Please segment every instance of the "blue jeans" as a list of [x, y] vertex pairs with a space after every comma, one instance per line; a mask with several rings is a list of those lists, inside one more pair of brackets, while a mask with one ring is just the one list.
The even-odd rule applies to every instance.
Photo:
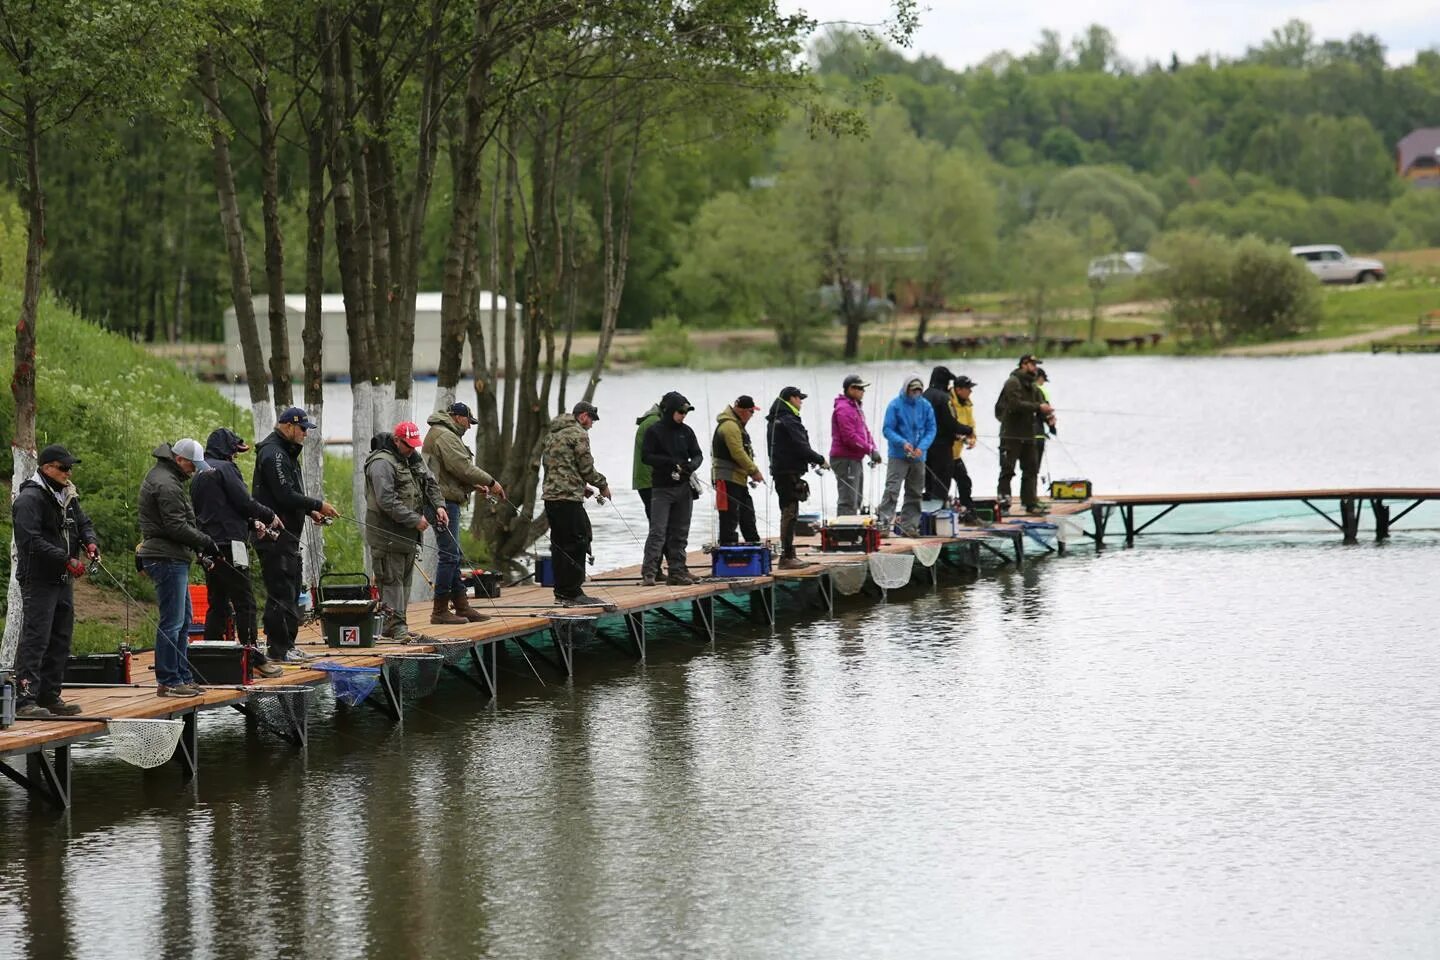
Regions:
[[194, 682], [188, 662], [187, 633], [192, 614], [188, 589], [189, 577], [189, 562], [176, 560], [144, 560], [143, 564], [146, 575], [152, 580], [156, 589], [159, 617], [155, 646], [155, 671], [157, 683], [162, 686], [171, 687]]
[[444, 527], [437, 527], [435, 532], [438, 550], [438, 559], [435, 583], [436, 596], [447, 597], [464, 590], [461, 580], [461, 566], [462, 560], [458, 538], [459, 534], [461, 503], [446, 500], [445, 506], [448, 516], [448, 524]]

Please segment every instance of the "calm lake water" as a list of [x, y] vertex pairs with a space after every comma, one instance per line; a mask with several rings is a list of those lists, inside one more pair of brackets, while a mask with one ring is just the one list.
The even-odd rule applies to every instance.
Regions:
[[[247, 737], [239, 720], [214, 711], [202, 721], [200, 778], [187, 788], [172, 769], [143, 774], [90, 747], [77, 759], [75, 809], [64, 816], [35, 811], [13, 789], [0, 792], [0, 957], [995, 957], [1433, 957], [1440, 953], [1440, 589], [1440, 509], [1416, 511], [1388, 543], [1344, 547], [1302, 508], [1284, 506], [1196, 518], [1189, 530], [1228, 528], [1227, 537], [1166, 537], [1097, 555], [1091, 551], [895, 593], [888, 604], [842, 600], [835, 618], [766, 629], [723, 619], [715, 648], [657, 628], [645, 667], [602, 645], [582, 648], [574, 682], [538, 681], [523, 659], [503, 659], [499, 705], [485, 709], [456, 681], [411, 711], [402, 732], [372, 711], [337, 713], [327, 693], [313, 706], [307, 753]], [[1052, 444], [1047, 473], [1091, 478], [1100, 491], [1213, 490], [1347, 485], [1440, 486], [1440, 456], [1430, 403], [1436, 358], [1354, 356], [1297, 359], [1052, 361], [1062, 444]], [[679, 385], [706, 426], [732, 393], [768, 400], [788, 381], [811, 393], [806, 419], [823, 439], [842, 369], [696, 375], [645, 373], [605, 381], [594, 442], [625, 514], [593, 506], [601, 568], [636, 560], [640, 510], [627, 485], [634, 418], [664, 390]], [[951, 364], [975, 378], [982, 431], [1009, 363]], [[885, 401], [916, 367], [867, 367]], [[980, 491], [993, 486], [994, 459], [981, 448], [972, 468]], [[693, 543], [708, 538], [709, 517], [697, 513]], [[812, 510], [835, 501], [817, 488]]]

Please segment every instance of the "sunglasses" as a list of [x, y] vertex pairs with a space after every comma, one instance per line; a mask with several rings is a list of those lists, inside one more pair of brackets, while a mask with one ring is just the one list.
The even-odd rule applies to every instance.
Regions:
[[72, 465], [64, 465], [56, 462], [45, 465], [64, 473], [70, 473], [72, 470]]

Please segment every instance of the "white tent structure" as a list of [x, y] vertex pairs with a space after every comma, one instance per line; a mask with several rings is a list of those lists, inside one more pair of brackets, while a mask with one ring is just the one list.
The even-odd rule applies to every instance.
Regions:
[[[342, 294], [323, 294], [322, 299], [322, 375], [328, 380], [343, 380], [349, 377], [349, 347], [343, 298]], [[432, 376], [437, 372], [440, 352], [441, 293], [423, 292], [416, 295], [413, 372], [416, 377]], [[288, 294], [285, 299], [292, 376], [298, 380], [302, 375], [305, 296]], [[482, 290], [479, 297], [481, 323], [488, 351], [501, 342], [507, 300]], [[235, 309], [231, 306], [224, 314], [227, 378], [244, 380], [246, 374]], [[253, 298], [262, 351], [268, 360], [271, 352], [268, 317], [269, 301], [265, 294]], [[462, 358], [462, 370], [470, 370], [472, 359], [467, 341]]]

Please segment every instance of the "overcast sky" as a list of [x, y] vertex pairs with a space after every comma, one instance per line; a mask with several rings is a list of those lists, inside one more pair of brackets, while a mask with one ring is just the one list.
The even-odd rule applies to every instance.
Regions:
[[[1310, 22], [1318, 39], [1344, 39], [1356, 32], [1377, 34], [1386, 46], [1391, 64], [1410, 62], [1417, 51], [1440, 45], [1440, 4], [1435, 0], [1191, 0], [1161, 0], [1149, 4], [1132, 0], [1012, 0], [1005, 2], [966, 0], [921, 0], [921, 24], [910, 50], [936, 56], [955, 69], [971, 65], [1000, 49], [1022, 54], [1033, 46], [1043, 28], [1057, 29], [1067, 41], [1093, 22], [1110, 28], [1124, 57], [1140, 65], [1149, 60], [1168, 62], [1173, 51], [1186, 61], [1206, 52], [1234, 56], [1257, 44], [1275, 28], [1295, 17]], [[871, 23], [882, 21], [891, 7], [887, 0], [780, 0], [786, 10], [802, 10], [819, 21], [843, 20]]]

